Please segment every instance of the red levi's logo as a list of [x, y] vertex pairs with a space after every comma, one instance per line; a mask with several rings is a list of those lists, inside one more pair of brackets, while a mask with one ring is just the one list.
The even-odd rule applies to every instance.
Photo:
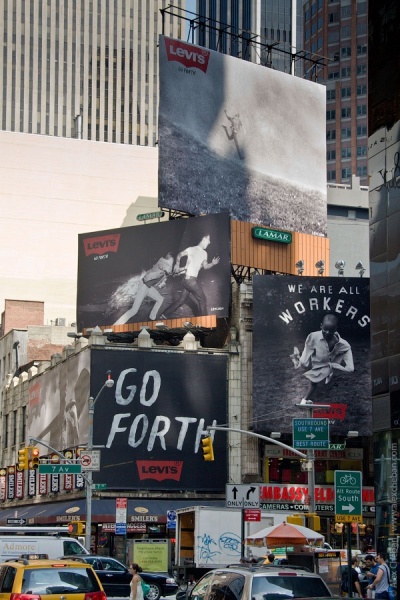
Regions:
[[318, 408], [318, 404], [317, 401], [314, 405], [314, 409], [313, 413], [314, 417], [323, 418], [327, 418], [331, 420], [336, 419], [340, 420], [344, 420], [346, 415], [347, 408], [347, 404], [343, 404], [335, 403], [331, 404], [329, 408]]
[[85, 255], [88, 256], [94, 254], [102, 255], [106, 252], [117, 252], [119, 244], [120, 238], [120, 234], [112, 234], [103, 236], [88, 238], [83, 240]]
[[183, 464], [183, 461], [152, 461], [137, 461], [137, 466], [140, 480], [149, 479], [153, 479], [159, 481], [170, 479], [173, 480], [180, 481]]
[[179, 62], [188, 68], [195, 68], [199, 69], [205, 73], [207, 72], [208, 64], [210, 55], [210, 51], [185, 43], [181, 41], [168, 38], [165, 38], [166, 49], [168, 61], [174, 61]]

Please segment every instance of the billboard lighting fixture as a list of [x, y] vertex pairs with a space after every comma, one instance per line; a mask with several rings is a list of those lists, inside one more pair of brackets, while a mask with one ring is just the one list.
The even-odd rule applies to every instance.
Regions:
[[281, 432], [271, 432], [270, 437], [274, 439], [279, 439], [281, 436]]
[[155, 325], [158, 330], [163, 331], [167, 331], [169, 330], [168, 326], [167, 326], [162, 322], [157, 322], [156, 325]]
[[335, 267], [338, 271], [338, 275], [341, 276], [345, 275], [344, 274], [345, 261], [344, 260], [340, 260], [335, 263]]
[[304, 268], [305, 263], [303, 259], [301, 259], [295, 263], [295, 267], [297, 268], [297, 273], [300, 277], [303, 274]]
[[194, 325], [189, 321], [185, 321], [184, 323], [183, 321], [183, 326], [188, 329], [190, 329], [194, 328]]
[[347, 437], [350, 438], [354, 438], [359, 436], [359, 432], [354, 430], [350, 430], [349, 432], [348, 430]]
[[359, 272], [360, 277], [364, 277], [362, 276], [364, 275], [366, 270], [361, 261], [360, 261], [356, 264], [355, 269], [360, 271]]
[[324, 272], [325, 268], [325, 264], [324, 260], [320, 260], [315, 263], [315, 267], [317, 270], [319, 275], [322, 275]]

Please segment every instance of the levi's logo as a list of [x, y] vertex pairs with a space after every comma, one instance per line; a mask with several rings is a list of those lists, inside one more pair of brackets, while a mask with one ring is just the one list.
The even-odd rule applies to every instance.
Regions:
[[119, 244], [120, 238], [120, 234], [111, 234], [102, 236], [89, 238], [83, 240], [85, 255], [88, 256], [94, 254], [102, 255], [106, 252], [117, 252]]
[[179, 62], [188, 68], [196, 68], [202, 70], [205, 74], [207, 71], [210, 54], [210, 51], [186, 43], [179, 40], [175, 40], [170, 38], [165, 38], [165, 42], [168, 61], [175, 61]]
[[314, 402], [314, 409], [313, 413], [314, 417], [323, 418], [333, 419], [344, 420], [346, 416], [347, 406], [346, 404], [336, 403], [332, 403], [329, 408], [318, 408], [318, 402]]
[[183, 464], [183, 461], [160, 461], [138, 460], [137, 465], [139, 477], [140, 480], [147, 479], [153, 479], [159, 481], [170, 479], [173, 480], [180, 481]]

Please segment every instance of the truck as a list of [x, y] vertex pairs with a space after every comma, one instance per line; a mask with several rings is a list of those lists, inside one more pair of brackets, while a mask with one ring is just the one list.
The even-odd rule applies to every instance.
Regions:
[[179, 581], [186, 581], [196, 580], [207, 571], [216, 568], [225, 567], [229, 564], [239, 563], [242, 552], [242, 515], [240, 509], [227, 509], [223, 507], [195, 506], [176, 510], [176, 537], [174, 573]]
[[76, 539], [67, 535], [68, 531], [65, 527], [8, 527], [2, 526], [0, 529], [0, 562], [23, 556], [28, 557], [43, 555], [47, 555], [48, 558], [58, 558], [65, 555], [82, 554], [88, 554], [88, 552], [80, 542]]

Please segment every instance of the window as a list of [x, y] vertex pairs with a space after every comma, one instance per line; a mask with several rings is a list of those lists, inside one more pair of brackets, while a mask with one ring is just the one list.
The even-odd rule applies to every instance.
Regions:
[[339, 21], [339, 13], [337, 12], [331, 12], [333, 13], [329, 13], [328, 18], [328, 23], [338, 23]]
[[342, 128], [341, 131], [341, 139], [350, 139], [351, 137], [351, 129], [349, 128]]
[[365, 2], [359, 2], [357, 6], [357, 12], [359, 15], [363, 14], [367, 14], [367, 2], [363, 1]]
[[331, 120], [335, 120], [336, 116], [336, 111], [334, 110], [329, 110], [327, 111], [326, 112], [326, 117], [327, 121]]
[[351, 107], [346, 107], [341, 109], [341, 117], [344, 118], [350, 118], [351, 116]]
[[344, 98], [350, 98], [351, 96], [351, 88], [349, 87], [345, 87], [341, 89], [341, 97]]
[[363, 65], [357, 65], [357, 71], [356, 69], [357, 76], [360, 75], [365, 75], [367, 72], [367, 65], [365, 64], [361, 64]]
[[318, 30], [322, 28], [323, 24], [323, 20], [322, 17], [318, 17], [317, 26]]
[[328, 170], [327, 173], [327, 180], [330, 181], [335, 181], [336, 179], [336, 170]]
[[341, 9], [341, 16], [342, 18], [346, 18], [351, 17], [351, 5], [346, 5], [348, 6], [342, 6]]
[[343, 159], [351, 158], [351, 148], [342, 148], [341, 153], [342, 160]]
[[336, 160], [336, 150], [328, 150], [327, 153], [327, 160]]
[[349, 67], [345, 67], [341, 69], [341, 77], [343, 78], [350, 77], [351, 72], [351, 68]]
[[360, 35], [367, 34], [367, 23], [358, 23], [356, 29], [357, 35]]
[[365, 84], [361, 84], [363, 85], [357, 85], [357, 95], [366, 95], [367, 91], [367, 85]]
[[310, 18], [310, 11], [308, 8], [305, 12], [305, 21], [308, 21]]
[[343, 26], [341, 29], [341, 38], [343, 39], [352, 37], [351, 36], [351, 27], [349, 26]]
[[367, 113], [367, 105], [358, 105], [357, 108], [357, 116], [365, 116]]
[[341, 50], [341, 56], [342, 58], [346, 58], [351, 56], [351, 47], [342, 47]]
[[336, 139], [336, 130], [334, 129], [327, 131], [326, 136], [327, 141], [334, 140]]
[[[333, 31], [328, 33], [328, 44], [335, 43], [339, 41], [339, 31]], [[339, 54], [337, 59], [338, 60], [339, 58]]]
[[367, 155], [367, 148], [364, 144], [363, 146], [357, 146], [357, 157], [362, 157]]
[[331, 100], [335, 100], [336, 98], [336, 90], [334, 89], [329, 89], [331, 90], [327, 90], [326, 95], [327, 101]]
[[350, 167], [346, 167], [341, 170], [341, 175], [342, 179], [350, 178], [352, 173], [351, 174], [351, 169]]
[[365, 125], [359, 125], [361, 126], [357, 126], [357, 136], [366, 136], [367, 134], [367, 126]]
[[335, 71], [328, 74], [328, 79], [338, 79], [339, 77], [339, 71]]
[[357, 168], [357, 176], [362, 177], [366, 177], [367, 175], [367, 166], [360, 166], [358, 167]]
[[362, 45], [357, 45], [357, 55], [363, 55], [367, 53], [367, 44], [360, 44]]

